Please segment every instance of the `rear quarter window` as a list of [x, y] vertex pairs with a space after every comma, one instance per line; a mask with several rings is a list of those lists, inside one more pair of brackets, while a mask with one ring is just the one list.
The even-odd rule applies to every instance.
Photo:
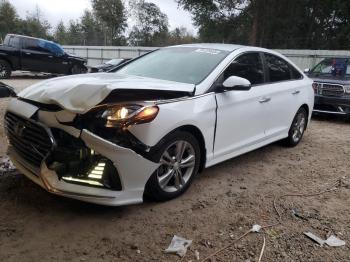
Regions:
[[301, 73], [295, 68], [293, 66], [283, 59], [277, 56], [270, 54], [266, 54], [265, 52], [265, 60], [269, 78], [269, 82], [276, 82], [292, 80], [302, 79], [303, 77]]

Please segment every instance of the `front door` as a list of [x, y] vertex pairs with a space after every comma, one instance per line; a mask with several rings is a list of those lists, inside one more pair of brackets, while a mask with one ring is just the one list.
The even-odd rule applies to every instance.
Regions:
[[266, 89], [263, 84], [265, 80], [263, 65], [260, 53], [253, 52], [244, 54], [238, 57], [224, 72], [219, 81], [224, 81], [231, 76], [237, 76], [245, 78], [251, 82], [252, 86], [251, 90], [247, 91], [228, 91], [216, 94], [217, 104], [217, 123], [214, 150], [214, 154], [217, 159], [224, 158], [227, 155], [231, 155], [235, 153], [240, 154], [244, 149], [263, 141], [265, 138], [266, 114], [264, 109], [266, 105], [262, 100], [265, 96]]

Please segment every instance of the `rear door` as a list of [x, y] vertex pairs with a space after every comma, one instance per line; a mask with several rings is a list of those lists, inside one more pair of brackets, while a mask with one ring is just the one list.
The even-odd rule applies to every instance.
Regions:
[[267, 53], [264, 53], [264, 57], [266, 73], [268, 78], [265, 87], [265, 93], [266, 101], [264, 110], [266, 111], [266, 131], [267, 138], [282, 135], [286, 135], [288, 132], [292, 121], [301, 104], [300, 98], [303, 91], [302, 84], [302, 80], [303, 76], [290, 64], [285, 60], [279, 56]]
[[252, 86], [251, 90], [247, 91], [228, 91], [216, 94], [217, 104], [217, 122], [214, 152], [216, 158], [225, 158], [225, 155], [230, 155], [235, 152], [240, 153], [240, 151], [261, 142], [265, 139], [265, 132], [266, 122], [264, 106], [260, 101], [265, 94], [265, 90], [262, 87], [265, 80], [262, 57], [258, 52], [244, 53], [233, 61], [220, 77], [218, 83], [223, 83], [229, 76], [237, 76], [245, 78], [251, 82]]

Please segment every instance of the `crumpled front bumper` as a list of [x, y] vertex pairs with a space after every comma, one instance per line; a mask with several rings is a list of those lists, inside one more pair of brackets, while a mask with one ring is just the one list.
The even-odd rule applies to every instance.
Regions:
[[350, 114], [350, 96], [337, 97], [325, 96], [316, 94], [315, 97], [315, 102], [314, 109], [313, 111], [317, 113], [325, 113], [332, 114], [345, 115]]
[[86, 146], [92, 149], [112, 161], [118, 172], [122, 186], [122, 191], [113, 191], [108, 189], [91, 187], [82, 185], [72, 184], [59, 179], [55, 171], [49, 169], [46, 165], [45, 161], [43, 161], [40, 168], [35, 168], [27, 162], [10, 146], [9, 149], [9, 155], [11, 159], [20, 172], [39, 185], [51, 193], [79, 200], [98, 204], [116, 206], [140, 203], [143, 201], [143, 195], [146, 184], [149, 178], [160, 165], [150, 161], [130, 149], [121, 147], [101, 138], [86, 130], [83, 130], [80, 138], [85, 142]]

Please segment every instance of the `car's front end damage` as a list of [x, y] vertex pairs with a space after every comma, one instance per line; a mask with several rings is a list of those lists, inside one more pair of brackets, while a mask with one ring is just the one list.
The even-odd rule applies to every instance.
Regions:
[[[181, 98], [190, 96], [191, 90], [183, 86], [176, 90], [171, 92], [155, 84], [156, 89], [130, 90], [124, 89], [122, 80], [102, 84], [82, 84], [75, 82], [73, 78], [69, 78], [70, 86], [64, 86], [69, 83], [62, 77], [60, 87], [47, 88], [49, 81], [21, 93], [10, 101], [5, 117], [5, 125], [9, 143], [9, 156], [20, 172], [48, 191], [55, 194], [89, 202], [108, 205], [120, 205], [142, 203], [145, 186], [149, 178], [160, 165], [148, 154], [154, 145], [142, 141], [130, 131], [130, 127], [143, 124], [147, 126], [158, 114], [159, 107], [172, 101]], [[150, 135], [145, 141], [150, 141]], [[137, 80], [133, 83], [137, 87]], [[155, 141], [159, 138], [151, 137]], [[61, 81], [55, 80], [54, 84]]]

